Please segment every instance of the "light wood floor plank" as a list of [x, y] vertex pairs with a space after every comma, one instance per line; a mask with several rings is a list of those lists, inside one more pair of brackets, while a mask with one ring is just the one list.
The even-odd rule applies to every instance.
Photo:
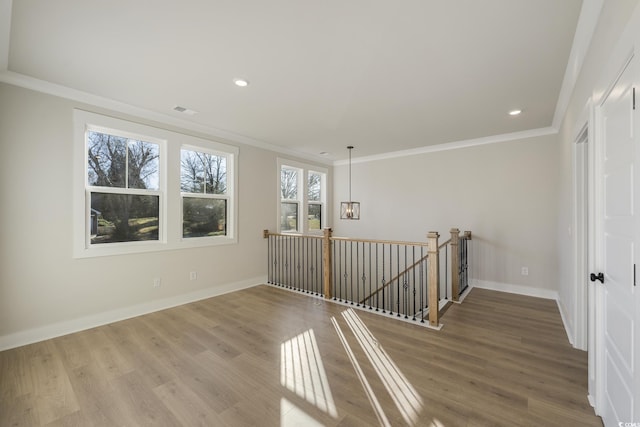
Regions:
[[183, 425], [208, 427], [209, 426], [225, 426], [224, 422], [213, 408], [189, 387], [180, 380], [174, 380], [160, 386], [156, 387], [153, 391], [164, 404]]
[[183, 422], [178, 420], [169, 409], [162, 402], [154, 392], [146, 386], [144, 381], [140, 377], [140, 373], [134, 371], [121, 376], [114, 381], [115, 385], [115, 392], [121, 396], [122, 408], [129, 416], [128, 424], [139, 426], [175, 426], [179, 425]]
[[97, 363], [89, 363], [89, 364], [76, 368], [70, 373], [70, 378], [73, 389], [77, 397], [81, 411], [81, 415], [86, 419], [90, 420], [92, 426], [111, 426], [126, 425], [129, 421], [129, 417], [122, 403], [120, 394], [116, 392], [114, 385], [108, 380], [105, 374]]
[[79, 408], [66, 371], [58, 355], [53, 342], [49, 340], [38, 344], [42, 348], [29, 359], [29, 369], [32, 373], [33, 385], [34, 408], [38, 413], [40, 423], [45, 424], [56, 420], [70, 413], [76, 412]]
[[319, 299], [267, 286], [259, 286], [0, 353], [0, 426], [17, 426], [243, 426], [370, 426], [374, 425], [451, 427], [466, 426], [602, 426], [587, 401], [587, 354], [570, 347], [555, 302], [474, 288], [462, 304], [451, 306], [443, 317], [444, 329], [435, 331]]

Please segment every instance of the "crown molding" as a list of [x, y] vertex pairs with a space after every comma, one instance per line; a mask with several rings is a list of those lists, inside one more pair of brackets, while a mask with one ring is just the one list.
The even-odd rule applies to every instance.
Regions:
[[570, 102], [571, 97], [591, 42], [592, 37], [595, 31], [604, 0], [583, 0], [581, 10], [576, 28], [569, 58], [567, 64], [552, 123], [552, 127], [559, 129], [563, 120]]
[[[543, 136], [557, 134], [559, 129], [550, 127], [536, 129], [497, 135], [479, 138], [452, 142], [403, 150], [376, 155], [354, 158], [352, 159], [352, 163], [361, 163], [384, 160], [395, 158], [412, 156], [435, 152], [452, 150], [477, 146], [511, 141]], [[349, 160], [340, 160], [333, 163], [334, 166], [347, 165]]]
[[16, 86], [46, 94], [93, 106], [160, 123], [177, 127], [206, 135], [214, 139], [221, 139], [225, 142], [237, 143], [262, 149], [329, 166], [333, 164], [331, 160], [268, 143], [229, 131], [196, 123], [180, 118], [135, 106], [116, 100], [82, 91], [10, 71], [0, 71], [0, 82]]

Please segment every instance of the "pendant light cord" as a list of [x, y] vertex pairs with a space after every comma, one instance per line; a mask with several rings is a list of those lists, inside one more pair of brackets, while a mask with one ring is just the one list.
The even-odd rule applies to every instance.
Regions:
[[349, 202], [351, 205], [352, 200], [351, 195], [351, 151], [353, 148], [353, 146], [348, 146], [350, 147], [347, 147], [349, 151]]

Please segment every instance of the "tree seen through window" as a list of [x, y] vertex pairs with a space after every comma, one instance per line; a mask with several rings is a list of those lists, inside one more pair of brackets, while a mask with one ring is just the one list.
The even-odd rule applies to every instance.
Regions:
[[183, 238], [188, 238], [227, 235], [227, 157], [194, 150], [181, 149], [181, 178], [180, 183], [182, 196]]
[[88, 185], [93, 188], [90, 192], [91, 218], [91, 244], [151, 240], [158, 240], [159, 232], [159, 197], [156, 193], [159, 187], [159, 148], [158, 144], [95, 131], [88, 131], [86, 136], [87, 140], [87, 173]]

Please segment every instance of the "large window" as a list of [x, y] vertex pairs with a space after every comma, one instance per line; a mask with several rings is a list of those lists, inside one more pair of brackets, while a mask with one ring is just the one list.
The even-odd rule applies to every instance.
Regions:
[[173, 132], [77, 110], [74, 112], [75, 130], [75, 152], [74, 233], [74, 257], [84, 257], [130, 253], [230, 243], [236, 242], [236, 214], [237, 192], [236, 177], [238, 148]]
[[219, 153], [204, 152], [196, 148], [187, 147], [181, 150], [181, 183], [182, 205], [182, 238], [206, 237], [226, 235], [228, 197], [227, 186], [227, 155]]
[[281, 194], [280, 217], [280, 227], [282, 232], [291, 231], [299, 231], [299, 215], [301, 202], [298, 190], [300, 177], [302, 170], [287, 166], [281, 167], [281, 177], [280, 186]]
[[279, 186], [279, 194], [280, 200], [278, 212], [280, 232], [319, 232], [326, 224], [326, 181], [327, 171], [323, 168], [291, 161], [279, 160], [280, 175]]
[[88, 128], [86, 134], [87, 190], [90, 201], [90, 244], [99, 244], [154, 240], [159, 240], [160, 226], [160, 199], [162, 194], [159, 190], [160, 164], [160, 144], [115, 134], [118, 131], [99, 131]]
[[325, 179], [326, 174], [309, 170], [308, 175], [308, 203], [307, 207], [308, 211], [308, 230], [321, 230], [323, 226], [322, 217], [322, 213], [324, 209], [324, 199], [323, 182]]

